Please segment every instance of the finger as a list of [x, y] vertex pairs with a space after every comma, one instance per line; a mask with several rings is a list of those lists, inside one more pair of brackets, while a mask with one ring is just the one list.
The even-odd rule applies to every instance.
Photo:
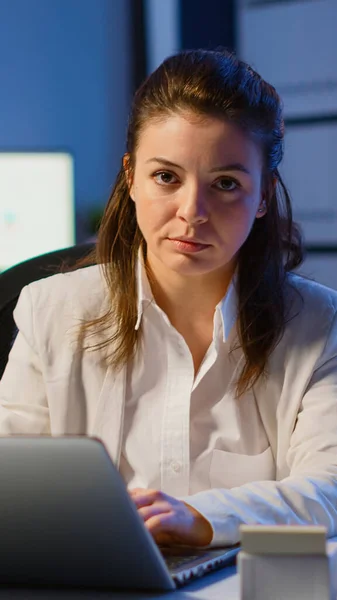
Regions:
[[142, 507], [138, 509], [138, 513], [142, 518], [144, 522], [148, 521], [151, 517], [162, 514], [166, 514], [172, 511], [172, 507], [167, 503], [163, 502], [164, 503], [160, 503], [156, 502], [148, 506]]
[[168, 547], [174, 545], [178, 545], [182, 543], [180, 538], [177, 538], [177, 535], [175, 534], [163, 532], [163, 533], [159, 532], [161, 533], [151, 534], [157, 545], [164, 546]]
[[131, 496], [133, 501], [135, 502], [137, 508], [139, 508], [153, 504], [155, 502], [159, 502], [163, 500], [163, 494], [156, 490], [141, 490], [138, 492], [136, 492]]
[[129, 489], [128, 491], [130, 495], [136, 495], [140, 493], [146, 492], [148, 490], [145, 488], [131, 488], [133, 489]]
[[146, 525], [149, 531], [153, 534], [162, 533], [164, 532], [169, 533], [173, 531], [178, 525], [175, 513], [171, 511], [172, 512], [153, 514], [155, 515], [149, 517], [146, 522]]
[[171, 512], [172, 513], [163, 513], [150, 517], [145, 523], [148, 530], [158, 544], [178, 544], [184, 542], [184, 537], [181, 532], [175, 514]]
[[133, 496], [135, 496], [145, 494], [156, 496], [159, 498], [164, 498], [168, 500], [174, 500], [174, 498], [170, 496], [169, 496], [160, 490], [155, 489], [151, 488], [132, 488], [128, 490], [128, 493]]

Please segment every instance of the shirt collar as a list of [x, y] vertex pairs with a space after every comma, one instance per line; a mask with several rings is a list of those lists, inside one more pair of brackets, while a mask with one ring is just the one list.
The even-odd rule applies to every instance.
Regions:
[[146, 272], [143, 255], [141, 248], [140, 248], [138, 256], [138, 260], [136, 276], [137, 296], [138, 300], [137, 313], [137, 319], [135, 327], [136, 331], [139, 329], [143, 313], [146, 307], [154, 301], [149, 281]]
[[[222, 326], [222, 334], [223, 342], [227, 341], [230, 332], [237, 318], [237, 295], [236, 291], [237, 271], [236, 271], [224, 297], [218, 304], [215, 309], [214, 326], [214, 338], [219, 330], [219, 326]], [[137, 295], [138, 299], [137, 314], [137, 319], [135, 329], [139, 330], [144, 310], [148, 305], [155, 301], [154, 300], [149, 281], [146, 272], [142, 250], [139, 251], [136, 276], [137, 284]]]
[[[222, 332], [223, 342], [226, 342], [228, 340], [229, 334], [237, 319], [238, 306], [238, 302], [236, 289], [237, 277], [237, 272], [236, 270], [230, 284], [224, 297], [218, 304], [216, 307], [216, 314], [220, 315], [222, 327]], [[213, 324], [216, 325], [216, 316]], [[214, 330], [214, 334], [216, 333]]]

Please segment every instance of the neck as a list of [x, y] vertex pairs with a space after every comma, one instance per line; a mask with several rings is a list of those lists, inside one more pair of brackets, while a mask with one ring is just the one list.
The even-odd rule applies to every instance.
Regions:
[[188, 276], [182, 275], [174, 271], [165, 270], [165, 274], [153, 264], [147, 264], [148, 275], [153, 295], [155, 300], [158, 305], [167, 315], [171, 322], [175, 327], [179, 322], [191, 323], [195, 323], [197, 318], [203, 322], [213, 322], [214, 312], [215, 308], [225, 295], [234, 273], [235, 268], [235, 264], [226, 265], [227, 268], [210, 273], [194, 276]]

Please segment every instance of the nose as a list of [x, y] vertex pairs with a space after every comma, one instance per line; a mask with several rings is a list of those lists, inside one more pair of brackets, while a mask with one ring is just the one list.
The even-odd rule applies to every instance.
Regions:
[[194, 186], [189, 189], [185, 188], [181, 190], [181, 197], [179, 201], [179, 206], [176, 215], [190, 225], [199, 225], [208, 221], [208, 212], [206, 195], [205, 190], [203, 190], [199, 187]]

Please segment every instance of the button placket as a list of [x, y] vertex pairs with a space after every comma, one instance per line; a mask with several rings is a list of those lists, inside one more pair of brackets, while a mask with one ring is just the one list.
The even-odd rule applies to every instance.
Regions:
[[176, 473], [180, 473], [180, 472], [182, 468], [182, 464], [180, 462], [176, 461], [171, 461], [171, 465], [170, 465], [172, 470]]
[[193, 364], [188, 348], [184, 346], [184, 341], [178, 338], [179, 334], [174, 331], [174, 335], [170, 335], [167, 341], [167, 366], [168, 370], [167, 381], [167, 386], [162, 426], [161, 478], [161, 489], [168, 494], [175, 496], [181, 496], [189, 494], [189, 429], [190, 399], [194, 373]]

